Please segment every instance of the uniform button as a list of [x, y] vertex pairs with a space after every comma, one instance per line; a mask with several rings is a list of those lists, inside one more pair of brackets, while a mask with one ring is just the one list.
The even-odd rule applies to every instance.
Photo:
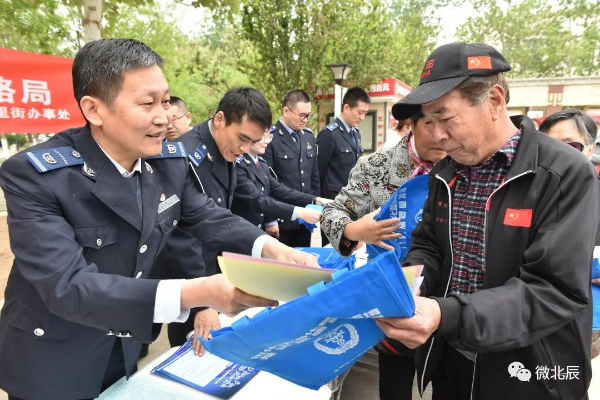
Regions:
[[263, 226], [260, 224], [257, 225], [259, 229], [260, 228]]
[[259, 215], [262, 217], [265, 215], [262, 213]]
[[177, 220], [174, 220], [172, 224], [174, 225], [172, 226], [177, 226], [178, 222]]
[[287, 155], [284, 155], [284, 159], [287, 159], [288, 158]]
[[142, 276], [142, 271], [140, 271], [136, 274], [135, 278], [138, 279]]
[[145, 253], [148, 247], [145, 243], [144, 245], [141, 246], [139, 252], [141, 253]]
[[301, 174], [304, 174], [304, 172], [305, 171], [301, 170]]
[[301, 162], [304, 160], [301, 158], [300, 161]]
[[44, 330], [40, 328], [35, 328], [33, 334], [34, 332], [34, 335], [39, 337], [43, 336], [45, 332], [44, 331]]
[[302, 186], [305, 186], [305, 183], [303, 181]]
[[261, 190], [264, 191], [264, 187], [261, 187]]
[[350, 152], [348, 151], [350, 150], [346, 149], [346, 153]]
[[96, 242], [96, 243], [99, 248], [102, 244], [102, 239], [98, 238]]
[[221, 202], [221, 198], [219, 198], [218, 197], [217, 202]]
[[114, 336], [115, 334], [115, 332], [111, 330], [109, 331], [108, 331], [106, 335], [109, 336]]

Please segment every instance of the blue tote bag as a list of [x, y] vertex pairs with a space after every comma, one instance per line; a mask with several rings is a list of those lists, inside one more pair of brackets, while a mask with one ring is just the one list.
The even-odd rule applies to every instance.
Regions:
[[[395, 232], [400, 233], [402, 236], [396, 239], [383, 241], [387, 244], [393, 247], [399, 260], [403, 260], [406, 256], [410, 247], [411, 237], [413, 231], [422, 218], [423, 208], [428, 192], [428, 175], [422, 175], [409, 180], [399, 187], [381, 209], [375, 219], [376, 221], [392, 218], [400, 218], [400, 226]], [[372, 244], [367, 244], [367, 251], [369, 258], [373, 258], [387, 250]]]
[[269, 372], [302, 386], [316, 390], [349, 368], [367, 351], [383, 338], [384, 334], [375, 323], [374, 318], [385, 316], [397, 316], [408, 317], [414, 314], [415, 306], [414, 299], [395, 254], [390, 251], [379, 256], [361, 268], [350, 270], [339, 270], [332, 275], [332, 281], [328, 283], [321, 282], [310, 287], [307, 294], [278, 307], [265, 309], [252, 318], [242, 317], [231, 326], [212, 332], [213, 339], [201, 342], [208, 351], [224, 359]]

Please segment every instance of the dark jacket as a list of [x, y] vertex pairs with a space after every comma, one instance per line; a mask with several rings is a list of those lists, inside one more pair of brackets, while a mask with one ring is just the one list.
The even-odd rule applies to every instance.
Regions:
[[257, 168], [251, 157], [246, 154], [236, 162], [238, 181], [233, 201], [232, 212], [244, 218], [259, 228], [264, 228], [264, 223], [274, 221], [282, 224], [290, 221], [294, 210], [295, 206], [303, 207], [313, 202], [315, 196], [291, 189], [277, 181], [273, 176], [266, 161], [263, 157], [258, 157], [260, 168]]
[[320, 132], [317, 138], [319, 171], [320, 181], [320, 189], [321, 197], [332, 199], [347, 185], [350, 172], [363, 153], [360, 133], [357, 128], [355, 131], [356, 145], [351, 138], [352, 133], [347, 131], [342, 121], [338, 117], [337, 119]]
[[[591, 376], [590, 353], [592, 305], [590, 299], [590, 272], [593, 250], [600, 217], [598, 180], [591, 163], [576, 150], [535, 130], [531, 121], [524, 117], [515, 122], [523, 131], [516, 154], [503, 183], [489, 198], [485, 220], [485, 240], [486, 256], [484, 289], [470, 295], [447, 294], [453, 264], [450, 230], [454, 171], [447, 160], [440, 162], [430, 173], [429, 195], [425, 205], [423, 219], [413, 232], [411, 248], [404, 265], [424, 264], [425, 281], [422, 287], [422, 295], [435, 297], [440, 304], [442, 312], [441, 324], [435, 336], [418, 349], [416, 359], [420, 391], [422, 392], [437, 368], [445, 342], [458, 349], [477, 353], [476, 363], [480, 371], [479, 400], [498, 399], [584, 399]], [[580, 379], [560, 380], [537, 380], [536, 370], [537, 366], [578, 368]], [[508, 374], [508, 365], [520, 361], [531, 373], [531, 381], [522, 382]], [[511, 212], [532, 212], [530, 224], [515, 224], [510, 221]]]
[[[271, 129], [274, 138], [267, 148], [263, 157], [276, 174], [279, 182], [292, 189], [311, 195], [319, 196], [319, 173], [317, 161], [317, 149], [313, 132], [308, 129], [304, 129], [299, 137], [300, 141], [300, 150], [299, 154], [295, 144], [291, 136], [279, 120]], [[280, 223], [280, 229], [285, 230], [291, 230], [300, 229], [300, 225], [295, 221]]]
[[[190, 158], [194, 156], [194, 150], [201, 142], [206, 148], [207, 156], [197, 165], [189, 162], [192, 177], [200, 191], [204, 193], [220, 207], [230, 209], [233, 199], [233, 195], [237, 182], [235, 165], [225, 160], [220, 153], [209, 128], [210, 119], [196, 126], [178, 139], [184, 146]], [[210, 276], [220, 272], [217, 262], [217, 256], [222, 250], [206, 244], [201, 245], [196, 238], [180, 229], [176, 229], [173, 233], [171, 239], [167, 244], [156, 261], [153, 276], [159, 278], [191, 278], [203, 276]], [[180, 266], [174, 270], [171, 266], [176, 263]]]
[[[185, 157], [144, 159], [139, 181], [142, 203], [141, 213], [130, 185], [95, 142], [88, 127], [61, 132], [44, 143], [28, 149], [5, 161], [0, 168], [0, 181], [7, 203], [11, 248], [15, 257], [7, 285], [0, 321], [0, 388], [19, 398], [52, 400], [95, 398], [98, 394], [115, 340], [122, 340], [126, 371], [131, 374], [136, 365], [141, 343], [150, 341], [158, 280], [147, 279], [154, 260], [169, 238], [176, 225], [203, 241], [210, 241], [220, 248], [248, 254], [261, 231], [216, 205], [197, 189], [190, 177]], [[71, 161], [61, 168], [39, 173], [25, 154], [39, 149], [50, 163], [47, 167], [57, 166], [63, 158]]]

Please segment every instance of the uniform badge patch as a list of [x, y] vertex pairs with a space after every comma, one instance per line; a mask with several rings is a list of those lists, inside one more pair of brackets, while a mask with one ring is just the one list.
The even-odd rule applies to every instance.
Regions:
[[162, 146], [162, 150], [160, 154], [144, 158], [147, 160], [161, 158], [183, 158], [187, 156], [187, 151], [186, 153], [185, 148], [181, 142], [163, 142]]
[[203, 160], [207, 157], [208, 153], [205, 145], [201, 142], [196, 146], [196, 147], [188, 156], [188, 158], [192, 164], [196, 167], [198, 167]]
[[55, 148], [30, 151], [25, 153], [26, 157], [38, 172], [42, 173], [69, 166], [80, 165], [84, 163], [80, 154], [71, 147], [61, 147]]
[[173, 195], [161, 202], [158, 207], [158, 212], [159, 214], [163, 212], [174, 205], [181, 201], [180, 200], [176, 194], [173, 194]]

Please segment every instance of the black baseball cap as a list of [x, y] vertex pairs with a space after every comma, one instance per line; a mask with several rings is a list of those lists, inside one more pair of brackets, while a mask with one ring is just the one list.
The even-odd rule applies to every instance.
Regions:
[[441, 45], [432, 52], [425, 63], [419, 85], [392, 107], [392, 115], [397, 120], [404, 120], [419, 111], [422, 104], [429, 103], [438, 99], [451, 91], [471, 76], [487, 76], [512, 70], [510, 66], [501, 53], [491, 46], [483, 44], [469, 44], [462, 42]]

